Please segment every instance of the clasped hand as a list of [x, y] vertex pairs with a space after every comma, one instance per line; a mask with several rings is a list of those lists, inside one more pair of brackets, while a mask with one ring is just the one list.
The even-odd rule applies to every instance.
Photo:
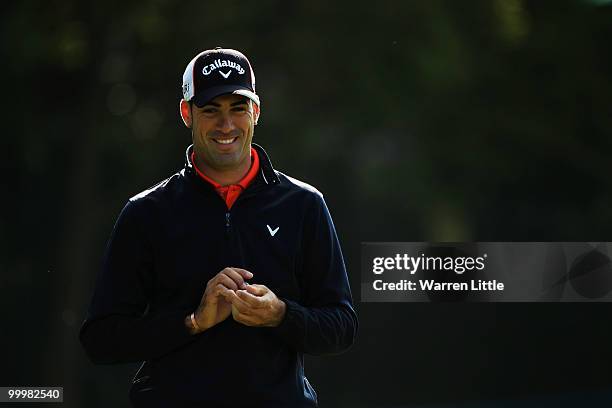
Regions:
[[283, 321], [286, 307], [285, 303], [276, 296], [273, 291], [264, 285], [254, 284], [248, 284], [246, 280], [251, 279], [254, 275], [249, 271], [241, 268], [229, 267], [224, 269], [208, 282], [200, 303], [194, 315], [199, 331], [203, 331], [223, 321], [231, 314], [235, 321], [248, 326], [261, 327], [276, 327]]

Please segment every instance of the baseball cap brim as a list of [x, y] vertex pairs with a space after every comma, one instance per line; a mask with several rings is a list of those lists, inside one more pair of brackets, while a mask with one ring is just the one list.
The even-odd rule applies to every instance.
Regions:
[[228, 94], [232, 94], [241, 95], [246, 97], [250, 99], [254, 102], [259, 106], [260, 102], [258, 95], [251, 91], [250, 89], [236, 85], [224, 85], [222, 86], [212, 87], [192, 98], [193, 103], [198, 107], [202, 107], [213, 99], [221, 95]]

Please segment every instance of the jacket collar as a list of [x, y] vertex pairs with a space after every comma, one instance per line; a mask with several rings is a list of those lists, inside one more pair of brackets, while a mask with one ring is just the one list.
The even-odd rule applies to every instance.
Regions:
[[[258, 152], [260, 167], [258, 174], [251, 184], [255, 184], [276, 185], [280, 183], [280, 180], [273, 167], [269, 157], [263, 148], [257, 144], [251, 143], [252, 147]], [[193, 149], [193, 145], [191, 145], [186, 149], [185, 158], [185, 174], [194, 177], [199, 178], [196, 172], [193, 164], [191, 160], [191, 156]]]

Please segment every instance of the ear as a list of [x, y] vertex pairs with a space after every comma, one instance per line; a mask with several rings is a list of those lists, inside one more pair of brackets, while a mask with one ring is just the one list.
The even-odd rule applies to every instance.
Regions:
[[181, 117], [184, 123], [187, 128], [191, 128], [192, 127], [192, 123], [191, 110], [189, 104], [186, 100], [182, 99], [181, 99], [179, 107]]
[[257, 125], [260, 114], [260, 106], [253, 102], [252, 102], [254, 118], [254, 124]]

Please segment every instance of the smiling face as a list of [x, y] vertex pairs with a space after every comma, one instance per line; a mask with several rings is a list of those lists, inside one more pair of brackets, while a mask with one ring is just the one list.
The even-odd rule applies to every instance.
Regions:
[[191, 128], [195, 154], [198, 166], [215, 173], [239, 173], [248, 171], [250, 164], [250, 148], [258, 113], [257, 105], [253, 104], [249, 99], [243, 96], [231, 94], [226, 94], [215, 98], [199, 109], [194, 103], [190, 105], [185, 101], [181, 100], [181, 114], [186, 126]]

